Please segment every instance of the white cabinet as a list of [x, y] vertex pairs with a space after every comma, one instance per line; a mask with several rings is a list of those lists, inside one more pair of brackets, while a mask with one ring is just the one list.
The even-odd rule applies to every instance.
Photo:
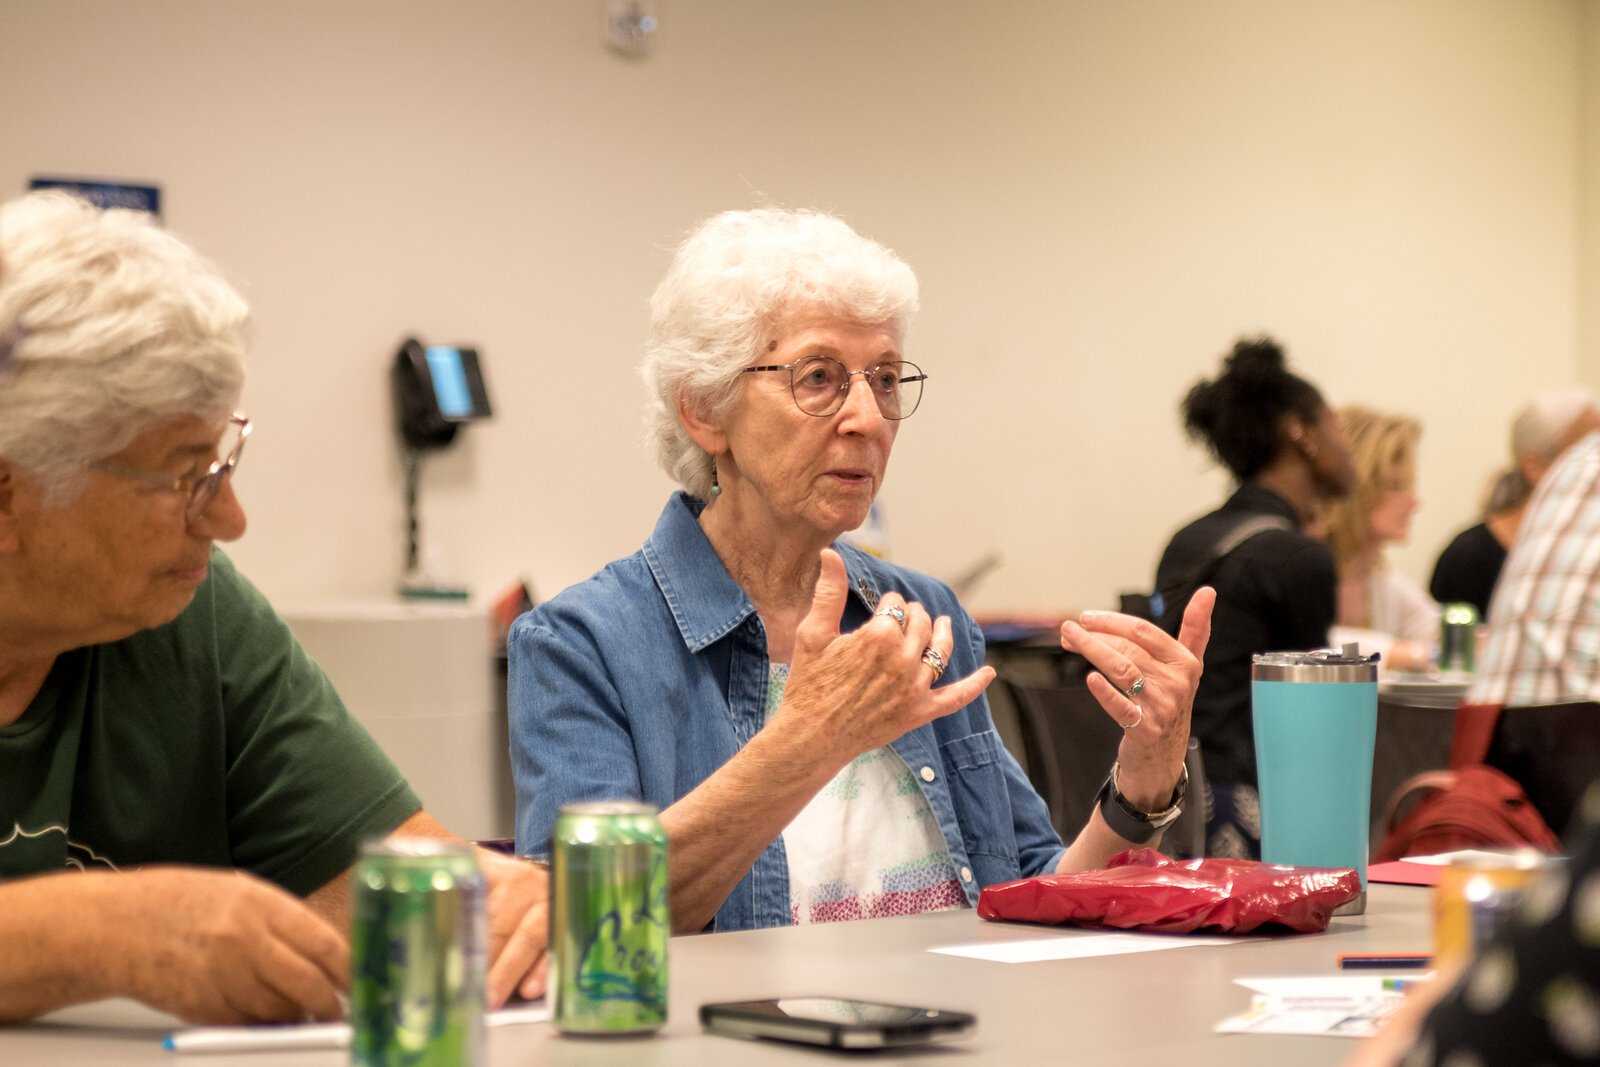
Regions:
[[279, 610], [303, 646], [330, 678], [346, 704], [404, 774], [431, 815], [449, 829], [468, 839], [511, 837], [514, 827], [514, 802], [504, 710], [503, 677], [491, 656], [489, 622], [484, 609], [457, 603], [414, 602], [395, 599], [318, 604]]

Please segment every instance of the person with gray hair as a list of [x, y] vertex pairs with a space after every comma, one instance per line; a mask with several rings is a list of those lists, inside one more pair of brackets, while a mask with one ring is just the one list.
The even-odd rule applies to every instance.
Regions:
[[[365, 840], [390, 834], [448, 838], [265, 601], [215, 545], [241, 537], [247, 521], [232, 483], [252, 422], [239, 412], [249, 309], [214, 266], [140, 212], [97, 209], [64, 193], [33, 193], [0, 207], [0, 944], [0, 1023], [25, 1020], [69, 1004], [109, 996], [129, 996], [194, 1022], [294, 1021], [340, 1017], [348, 981], [348, 874]], [[491, 886], [491, 999], [542, 989], [546, 878], [531, 864], [482, 856]]]
[[660, 464], [680, 484], [641, 550], [516, 620], [509, 637], [509, 698], [519, 853], [545, 858], [561, 806], [588, 800], [639, 800], [658, 806], [669, 841], [670, 910], [675, 931], [725, 930], [970, 907], [982, 886], [1029, 875], [1101, 865], [1119, 851], [1155, 840], [1182, 803], [1189, 714], [1209, 629], [1211, 590], [1195, 594], [1177, 639], [1144, 620], [1100, 612], [1063, 624], [1061, 643], [1098, 666], [1089, 687], [1125, 734], [1096, 811], [1069, 847], [1062, 846], [1043, 803], [997, 737], [983, 693], [992, 678], [979, 631], [945, 584], [875, 558], [837, 539], [866, 520], [902, 422], [917, 411], [928, 375], [904, 357], [904, 336], [919, 303], [916, 276], [896, 254], [827, 214], [770, 209], [722, 213], [704, 222], [684, 240], [651, 302], [652, 328], [644, 362], [649, 430]]
[[1535, 487], [1563, 452], [1591, 431], [1600, 427], [1600, 410], [1590, 389], [1580, 386], [1564, 386], [1543, 391], [1514, 418], [1510, 437], [1511, 465], [1495, 477], [1484, 505], [1482, 521], [1458, 534], [1440, 554], [1430, 580], [1430, 593], [1438, 603], [1470, 603], [1476, 608], [1481, 619], [1487, 619], [1491, 597], [1519, 529], [1523, 514]]

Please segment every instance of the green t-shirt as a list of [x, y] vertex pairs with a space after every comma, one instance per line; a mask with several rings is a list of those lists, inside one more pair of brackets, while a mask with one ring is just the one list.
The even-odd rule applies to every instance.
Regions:
[[177, 620], [117, 642], [78, 649], [60, 656], [23, 717], [0, 731], [0, 879], [70, 868], [126, 869], [157, 862], [244, 868], [303, 896], [334, 879], [356, 860], [363, 840], [389, 833], [421, 805], [398, 771], [347, 710], [331, 685], [262, 596], [219, 550], [213, 552], [209, 577]]

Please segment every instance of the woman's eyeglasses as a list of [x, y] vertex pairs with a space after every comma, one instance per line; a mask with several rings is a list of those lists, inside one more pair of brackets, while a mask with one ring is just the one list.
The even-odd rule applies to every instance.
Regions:
[[791, 364], [754, 366], [743, 369], [745, 373], [785, 371], [789, 373], [791, 393], [798, 408], [806, 414], [821, 417], [831, 416], [842, 408], [855, 376], [859, 375], [866, 381], [881, 414], [885, 419], [896, 421], [909, 417], [918, 407], [927, 375], [915, 364], [904, 361], [881, 362], [859, 371], [850, 371], [839, 361], [827, 356], [811, 356]]
[[230, 419], [218, 444], [218, 451], [224, 457], [212, 462], [204, 475], [174, 478], [152, 472], [142, 471], [101, 461], [88, 464], [91, 469], [117, 477], [141, 482], [186, 496], [184, 515], [186, 524], [194, 524], [218, 491], [223, 479], [229, 476], [237, 466], [246, 440], [252, 429], [251, 421], [241, 413], [235, 413]]

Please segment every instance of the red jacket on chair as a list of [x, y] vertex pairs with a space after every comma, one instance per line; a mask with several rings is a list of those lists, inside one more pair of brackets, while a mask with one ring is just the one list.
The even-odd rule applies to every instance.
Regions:
[[[1451, 753], [1451, 770], [1426, 772], [1401, 783], [1389, 801], [1384, 822], [1387, 833], [1373, 861], [1380, 862], [1469, 848], [1498, 848], [1530, 846], [1551, 854], [1561, 852], [1560, 841], [1514, 779], [1482, 762], [1487, 753], [1502, 706], [1464, 703], [1458, 706]], [[1410, 794], [1421, 792], [1422, 796], [1402, 819], [1396, 817]]]

